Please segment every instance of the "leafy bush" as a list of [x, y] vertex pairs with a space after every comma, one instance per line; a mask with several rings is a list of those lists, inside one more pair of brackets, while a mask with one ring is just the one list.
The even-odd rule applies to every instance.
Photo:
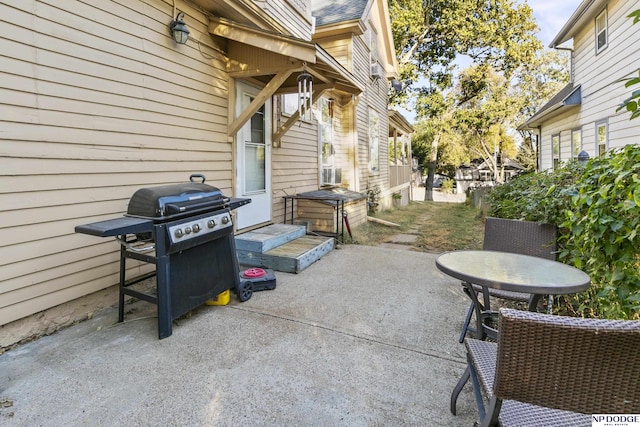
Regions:
[[507, 183], [497, 187], [490, 193], [487, 200], [489, 205], [488, 215], [505, 218], [554, 223], [559, 226], [559, 260], [574, 265], [590, 275], [593, 285], [587, 292], [564, 297], [562, 309], [578, 316], [632, 319], [640, 319], [640, 166], [640, 146], [628, 146], [592, 160], [583, 169], [575, 162], [571, 162], [552, 172], [529, 173], [518, 177]]
[[564, 211], [570, 208], [572, 195], [576, 194], [575, 183], [582, 174], [582, 170], [576, 162], [571, 162], [556, 170], [545, 172], [531, 172], [520, 175], [508, 182], [496, 187], [488, 194], [487, 201], [489, 206], [487, 214], [494, 217], [560, 224], [564, 222]]
[[454, 189], [455, 181], [449, 178], [446, 178], [442, 181], [441, 190], [443, 193], [452, 194]]
[[588, 308], [600, 317], [640, 319], [640, 146], [627, 146], [601, 158], [595, 159], [589, 162], [582, 177], [577, 184], [578, 193], [572, 197], [572, 210], [565, 210], [565, 220], [560, 226], [566, 232], [560, 237], [563, 244], [561, 259], [582, 269], [589, 274], [594, 284], [593, 306]]

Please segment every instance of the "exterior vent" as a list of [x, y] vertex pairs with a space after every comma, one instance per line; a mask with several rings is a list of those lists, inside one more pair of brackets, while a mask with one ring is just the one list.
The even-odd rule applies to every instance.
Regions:
[[377, 79], [378, 78], [383, 78], [381, 66], [377, 63], [370, 65], [370, 70], [371, 78]]

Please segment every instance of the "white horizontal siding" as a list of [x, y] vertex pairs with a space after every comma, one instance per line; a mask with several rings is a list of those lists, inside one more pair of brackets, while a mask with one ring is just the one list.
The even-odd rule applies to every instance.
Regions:
[[613, 0], [608, 3], [608, 47], [596, 55], [595, 49], [595, 24], [593, 19], [575, 35], [574, 42], [574, 84], [581, 85], [582, 103], [577, 110], [551, 119], [543, 125], [542, 137], [541, 168], [548, 169], [552, 167], [551, 152], [551, 135], [561, 132], [561, 160], [566, 161], [570, 156], [570, 130], [578, 128], [582, 130], [582, 147], [592, 156], [597, 154], [596, 123], [603, 121], [608, 121], [608, 147], [613, 148], [640, 143], [640, 120], [629, 121], [629, 114], [625, 111], [616, 112], [617, 107], [630, 95], [631, 89], [626, 89], [621, 79], [637, 74], [640, 57], [640, 33], [627, 16], [634, 10], [640, 7], [640, 3], [620, 0]]

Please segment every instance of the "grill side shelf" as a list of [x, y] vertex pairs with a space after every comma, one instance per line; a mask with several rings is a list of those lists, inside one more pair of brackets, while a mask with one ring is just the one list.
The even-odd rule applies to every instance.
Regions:
[[102, 237], [108, 237], [120, 235], [145, 233], [149, 233], [153, 231], [153, 221], [148, 219], [135, 218], [131, 217], [123, 217], [77, 226], [75, 228], [75, 232]]

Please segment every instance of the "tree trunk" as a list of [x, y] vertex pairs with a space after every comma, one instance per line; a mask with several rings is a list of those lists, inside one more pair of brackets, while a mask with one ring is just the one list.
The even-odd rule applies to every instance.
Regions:
[[435, 169], [437, 164], [437, 153], [440, 134], [436, 134], [433, 139], [432, 144], [429, 161], [427, 165], [428, 171], [427, 178], [425, 182], [425, 194], [424, 201], [433, 201], [433, 181], [435, 173]]
[[425, 181], [425, 194], [424, 201], [433, 201], [433, 181], [435, 173], [436, 162], [430, 161], [427, 166], [428, 170], [427, 177]]

